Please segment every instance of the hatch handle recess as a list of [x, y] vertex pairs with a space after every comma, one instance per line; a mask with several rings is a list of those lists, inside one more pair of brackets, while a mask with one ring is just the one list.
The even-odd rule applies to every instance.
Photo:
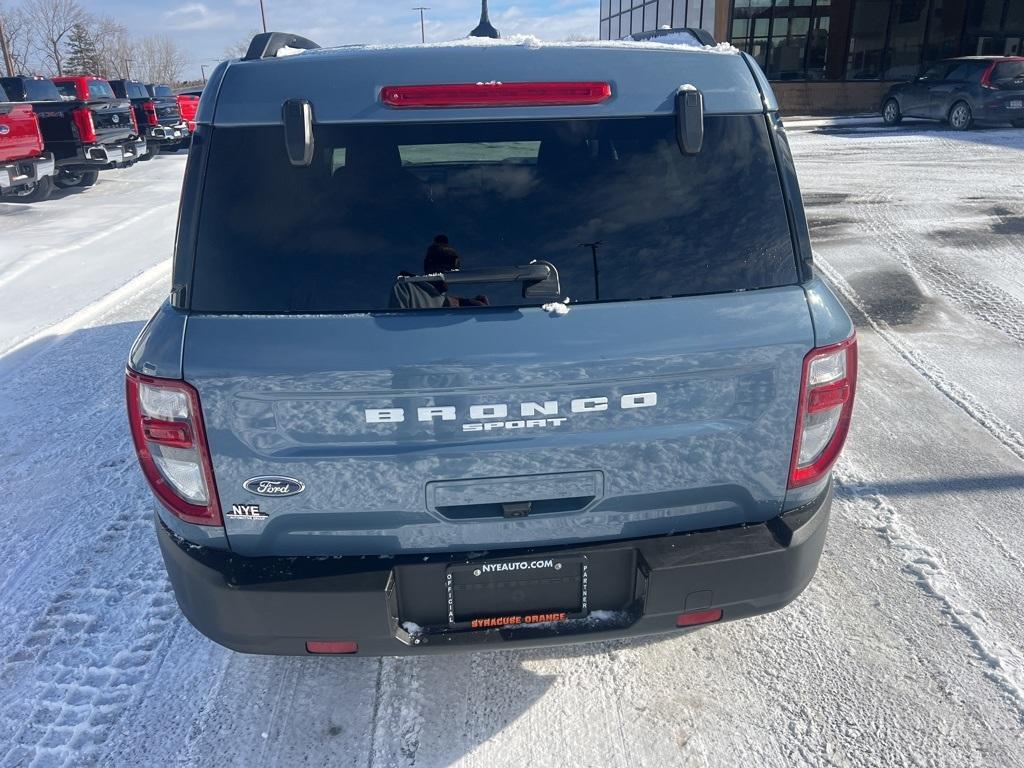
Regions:
[[685, 155], [697, 155], [701, 150], [704, 133], [704, 112], [703, 95], [694, 85], [686, 84], [679, 87], [676, 93], [676, 129], [677, 141], [680, 151]]
[[283, 109], [283, 119], [285, 131], [285, 143], [290, 163], [294, 166], [311, 166], [314, 152], [313, 119], [312, 104], [306, 99], [291, 99], [284, 102]]

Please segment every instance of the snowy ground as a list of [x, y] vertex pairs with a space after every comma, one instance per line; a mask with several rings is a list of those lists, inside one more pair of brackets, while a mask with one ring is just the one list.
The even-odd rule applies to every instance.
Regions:
[[122, 401], [122, 369], [129, 344], [166, 289], [176, 196], [185, 157], [167, 157], [103, 176], [97, 187], [31, 207], [0, 204], [0, 539], [0, 766], [328, 765], [837, 766], [1014, 766], [1024, 762], [1024, 372], [1024, 131], [985, 130], [965, 135], [916, 126], [898, 130], [856, 129], [792, 134], [820, 264], [855, 313], [861, 336], [862, 372], [854, 432], [838, 471], [839, 493], [820, 572], [802, 599], [778, 614], [662, 640], [614, 643], [558, 650], [403, 659], [258, 658], [233, 654], [206, 641], [178, 614], [166, 582], [150, 523], [148, 496], [127, 440]]

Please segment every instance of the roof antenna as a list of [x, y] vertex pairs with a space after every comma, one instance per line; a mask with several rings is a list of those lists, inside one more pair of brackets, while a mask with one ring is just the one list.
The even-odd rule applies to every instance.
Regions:
[[488, 5], [487, 0], [482, 0], [482, 5], [480, 23], [469, 34], [470, 37], [485, 37], [495, 39], [501, 38], [499, 32], [490, 22], [488, 12]]

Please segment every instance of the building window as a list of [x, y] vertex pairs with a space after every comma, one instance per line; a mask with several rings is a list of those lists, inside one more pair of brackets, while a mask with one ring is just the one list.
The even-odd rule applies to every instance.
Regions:
[[895, 0], [890, 30], [889, 44], [882, 79], [889, 80], [908, 80], [920, 74], [924, 34], [927, 20], [928, 0]]
[[884, 68], [884, 52], [891, 8], [891, 0], [856, 0], [851, 28], [846, 75], [848, 79], [879, 79]]
[[752, 54], [772, 80], [825, 79], [829, 61], [834, 54], [830, 52], [830, 33], [833, 9], [832, 0], [735, 0], [730, 35], [733, 45]]

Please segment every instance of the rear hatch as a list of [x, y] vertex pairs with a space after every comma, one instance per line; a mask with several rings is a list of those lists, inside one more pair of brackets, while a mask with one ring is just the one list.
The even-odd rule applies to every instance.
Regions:
[[181, 122], [182, 117], [180, 107], [177, 98], [169, 87], [165, 86], [152, 86], [153, 100], [155, 104], [157, 119], [159, 124], [166, 126], [176, 125]]
[[104, 99], [89, 101], [88, 108], [92, 114], [97, 143], [106, 144], [117, 142], [127, 139], [135, 133], [131, 113], [132, 109], [130, 101], [126, 99]]
[[1006, 120], [1024, 120], [1024, 58], [997, 62], [985, 79], [986, 90], [988, 94], [987, 107], [996, 115], [1005, 115]]
[[0, 88], [0, 158], [0, 163], [20, 160], [39, 155], [42, 150], [42, 141], [37, 120], [32, 107], [26, 104], [6, 103], [6, 96]]
[[[209, 146], [183, 355], [183, 376], [199, 390], [219, 499], [232, 549], [245, 554], [365, 554], [370, 555], [554, 544], [655, 535], [768, 520], [779, 513], [785, 497], [803, 358], [814, 339], [764, 115], [707, 115], [702, 151], [687, 157], [678, 150], [673, 116], [316, 126], [314, 159], [308, 168], [290, 164], [280, 126], [214, 127]], [[561, 284], [558, 296], [528, 296], [524, 283], [502, 281], [537, 268], [536, 259], [555, 265]]]

